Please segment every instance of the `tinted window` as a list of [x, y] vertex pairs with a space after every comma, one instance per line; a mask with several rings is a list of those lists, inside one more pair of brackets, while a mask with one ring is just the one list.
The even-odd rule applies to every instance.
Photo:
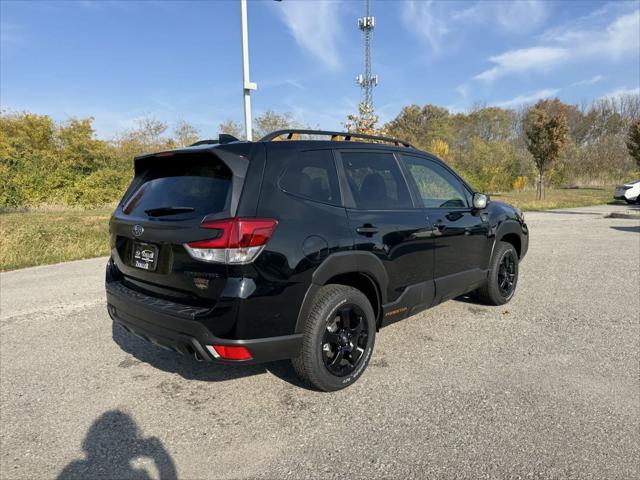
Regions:
[[407, 169], [414, 179], [426, 208], [459, 208], [468, 207], [465, 189], [458, 179], [445, 168], [432, 161], [422, 158], [407, 155], [403, 155], [402, 158]]
[[396, 209], [413, 207], [409, 192], [403, 177], [393, 155], [389, 153], [367, 152], [342, 152], [342, 158], [348, 182], [358, 209]]
[[180, 157], [176, 156], [163, 159], [153, 159], [142, 173], [143, 183], [130, 197], [123, 207], [123, 213], [142, 217], [146, 215], [168, 217], [202, 215], [221, 212], [225, 209], [230, 191], [232, 174], [227, 166], [214, 156], [209, 154], [193, 155]]
[[340, 197], [337, 176], [332, 151], [328, 150], [302, 152], [292, 160], [280, 182], [281, 188], [288, 193], [304, 197], [315, 201], [337, 205], [340, 204]]

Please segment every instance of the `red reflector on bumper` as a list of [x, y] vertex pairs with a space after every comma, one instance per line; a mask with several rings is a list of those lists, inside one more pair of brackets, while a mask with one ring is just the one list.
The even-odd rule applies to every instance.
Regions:
[[234, 346], [212, 345], [213, 348], [220, 358], [230, 360], [249, 360], [253, 358], [247, 348], [243, 346]]

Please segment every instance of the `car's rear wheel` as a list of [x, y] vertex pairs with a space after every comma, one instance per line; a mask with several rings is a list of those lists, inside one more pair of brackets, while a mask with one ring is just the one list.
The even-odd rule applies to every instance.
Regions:
[[517, 253], [514, 247], [510, 243], [504, 242], [497, 242], [490, 265], [488, 277], [486, 284], [477, 291], [478, 298], [485, 303], [492, 305], [502, 305], [508, 303], [514, 295], [517, 284], [519, 268], [519, 262]]
[[366, 296], [358, 290], [351, 287], [340, 285], [328, 285], [321, 288], [317, 294], [313, 306], [304, 326], [302, 349], [298, 357], [291, 360], [298, 377], [322, 391], [335, 391], [349, 386], [360, 377], [368, 365], [375, 342], [376, 324], [373, 309]]

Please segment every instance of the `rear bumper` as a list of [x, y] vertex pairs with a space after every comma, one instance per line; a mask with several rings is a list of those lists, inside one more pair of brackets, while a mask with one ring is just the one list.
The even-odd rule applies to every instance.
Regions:
[[[118, 281], [108, 281], [106, 285], [108, 313], [114, 322], [133, 334], [157, 345], [182, 354], [193, 355], [198, 359], [214, 363], [231, 364], [253, 364], [292, 358], [298, 355], [301, 347], [302, 334], [246, 340], [236, 340], [222, 339], [215, 336], [201, 323], [194, 319], [188, 319], [184, 316], [197, 316], [197, 309], [183, 306], [164, 300], [152, 297], [130, 289]], [[245, 346], [251, 354], [252, 359], [237, 361], [223, 359], [215, 356], [210, 345]]]

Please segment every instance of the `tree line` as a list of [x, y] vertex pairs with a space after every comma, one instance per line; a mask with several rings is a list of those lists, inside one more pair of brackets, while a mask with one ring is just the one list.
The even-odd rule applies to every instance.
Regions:
[[[640, 177], [640, 95], [624, 95], [581, 105], [566, 104], [557, 99], [540, 101], [533, 106], [511, 109], [479, 105], [464, 114], [430, 104], [405, 106], [390, 122], [380, 125], [374, 112], [360, 105], [360, 112], [348, 117], [344, 124], [345, 130], [390, 135], [410, 142], [419, 148], [434, 153], [455, 168], [477, 189], [490, 193], [515, 189], [536, 188], [542, 196], [545, 187], [605, 186]], [[141, 119], [135, 127], [122, 132], [109, 140], [97, 139], [92, 124], [92, 118], [56, 122], [49, 116], [23, 112], [1, 112], [0, 120], [0, 207], [6, 209], [52, 204], [76, 206], [91, 206], [107, 204], [118, 200], [130, 181], [133, 172], [132, 158], [142, 153], [186, 146], [201, 138], [201, 132], [187, 122], [178, 122], [171, 130], [167, 124], [152, 118]], [[269, 110], [255, 118], [253, 135], [256, 139], [276, 129], [305, 127], [304, 120], [287, 113], [279, 113]], [[218, 125], [218, 132], [242, 137], [242, 126], [232, 119]]]

